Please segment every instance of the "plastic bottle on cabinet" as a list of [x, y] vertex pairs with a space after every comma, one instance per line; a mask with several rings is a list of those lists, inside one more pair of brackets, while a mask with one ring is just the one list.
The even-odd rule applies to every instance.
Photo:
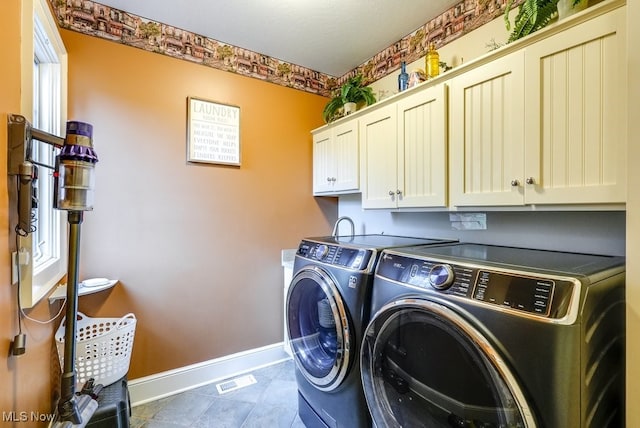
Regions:
[[403, 61], [401, 64], [401, 71], [399, 75], [398, 76], [398, 90], [401, 92], [407, 89], [408, 88], [409, 76], [407, 72], [406, 71], [406, 62]]
[[427, 78], [431, 78], [435, 77], [439, 75], [439, 55], [435, 48], [435, 43], [431, 42], [428, 49], [425, 61]]

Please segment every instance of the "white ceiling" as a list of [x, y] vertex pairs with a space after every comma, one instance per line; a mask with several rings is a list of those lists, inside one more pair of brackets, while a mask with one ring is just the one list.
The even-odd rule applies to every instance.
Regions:
[[232, 0], [223, 1], [209, 0], [191, 0], [184, 2], [173, 0], [99, 0], [98, 3], [239, 47], [263, 54], [333, 76], [339, 77], [361, 64], [459, 2], [460, 0]]

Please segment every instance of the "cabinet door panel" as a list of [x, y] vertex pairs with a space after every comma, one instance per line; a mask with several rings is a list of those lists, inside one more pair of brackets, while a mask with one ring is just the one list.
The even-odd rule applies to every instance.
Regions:
[[324, 129], [313, 134], [313, 189], [314, 195], [329, 195], [355, 192], [359, 191], [359, 162], [358, 121], [354, 119]]
[[524, 114], [524, 52], [514, 53], [472, 70], [451, 80], [450, 113], [450, 194], [451, 204], [455, 206], [518, 205], [523, 204], [523, 189], [521, 185], [523, 180], [524, 132], [523, 126]]
[[447, 144], [446, 137], [446, 87], [443, 83], [417, 93], [399, 101], [397, 107], [398, 125], [398, 188], [401, 192], [397, 201], [398, 207], [441, 207], [446, 205]]
[[361, 174], [362, 208], [395, 208], [397, 195], [397, 148], [396, 107], [394, 103], [364, 115], [360, 119], [361, 163]]
[[535, 184], [526, 188], [525, 203], [617, 203], [625, 201], [626, 185], [625, 111], [626, 97], [624, 82], [626, 82], [625, 47], [626, 40], [624, 15], [622, 8], [572, 28], [527, 47], [526, 54], [527, 85], [525, 96], [527, 101], [526, 164], [526, 175], [534, 178]]
[[331, 129], [328, 129], [313, 135], [313, 190], [314, 194], [327, 192], [331, 191], [332, 187], [331, 179], [335, 174], [332, 158], [332, 146]]
[[359, 152], [358, 129], [358, 120], [353, 120], [338, 126], [334, 129], [333, 136], [335, 168], [335, 173], [334, 190], [342, 192], [359, 189]]

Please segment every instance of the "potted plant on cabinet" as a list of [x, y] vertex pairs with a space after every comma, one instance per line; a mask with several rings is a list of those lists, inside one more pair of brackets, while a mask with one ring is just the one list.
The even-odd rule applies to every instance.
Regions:
[[[514, 20], [514, 26], [509, 36], [507, 43], [515, 41], [532, 33], [546, 26], [557, 14], [557, 4], [558, 0], [525, 0], [520, 4], [518, 12]], [[507, 31], [511, 30], [511, 24], [509, 18], [509, 14], [511, 10], [512, 0], [508, 0], [505, 9], [504, 18]]]
[[[518, 12], [514, 20], [514, 27], [508, 39], [507, 43], [515, 41], [536, 31], [544, 27], [557, 17], [562, 19], [587, 7], [588, 0], [525, 0], [520, 4]], [[505, 8], [504, 17], [506, 28], [509, 32], [511, 28], [509, 17], [513, 0], [508, 0]]]
[[328, 123], [342, 116], [354, 112], [358, 105], [370, 105], [376, 102], [372, 89], [364, 84], [362, 75], [357, 75], [350, 78], [339, 88], [336, 91], [333, 98], [329, 101], [323, 110], [323, 119]]

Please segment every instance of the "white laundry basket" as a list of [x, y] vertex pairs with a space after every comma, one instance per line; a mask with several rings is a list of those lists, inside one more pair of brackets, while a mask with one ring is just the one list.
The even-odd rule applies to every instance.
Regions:
[[[115, 382], [127, 374], [129, 367], [134, 338], [136, 323], [137, 321], [134, 314], [130, 313], [120, 318], [91, 318], [78, 311], [76, 335], [76, 347], [75, 368], [77, 375], [77, 382], [82, 385], [91, 378], [94, 378], [96, 384], [109, 385]], [[64, 367], [65, 329], [66, 319], [63, 320], [55, 335], [56, 345], [61, 366]]]

